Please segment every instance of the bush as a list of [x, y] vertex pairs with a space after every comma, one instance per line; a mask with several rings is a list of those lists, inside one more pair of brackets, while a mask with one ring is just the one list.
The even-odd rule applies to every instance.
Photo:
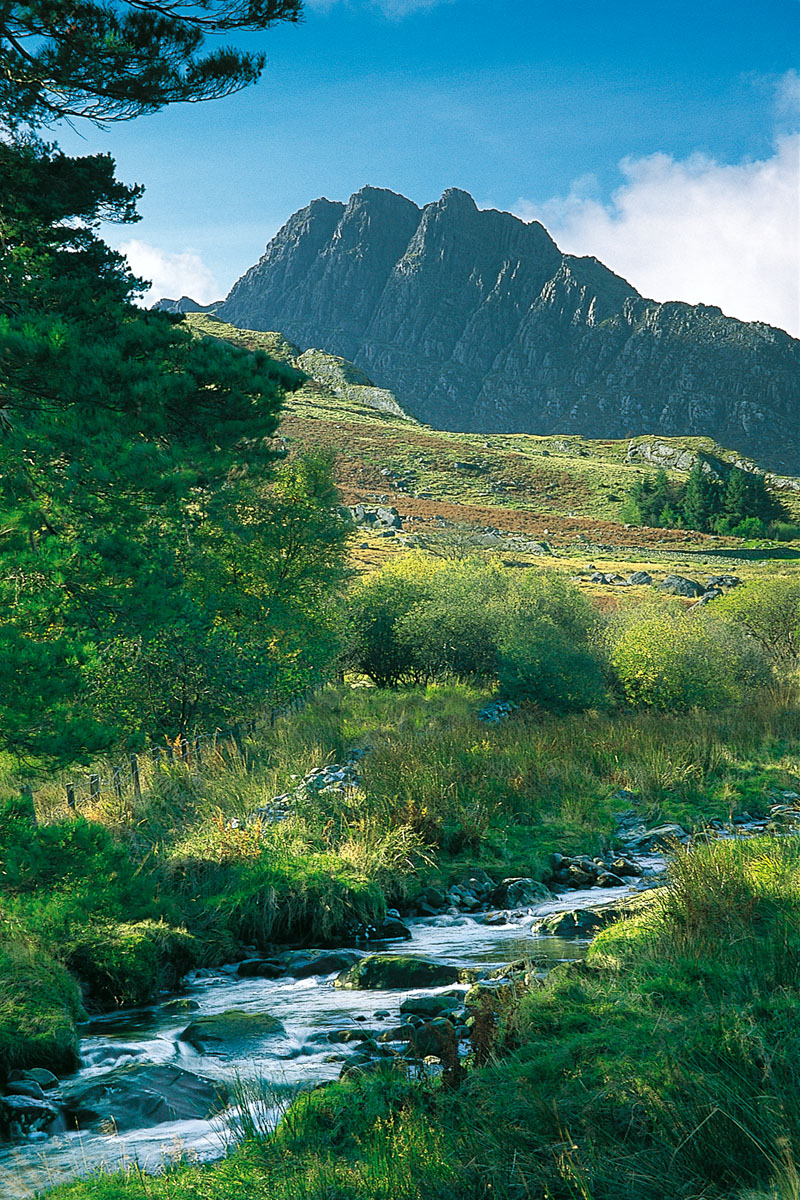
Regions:
[[199, 951], [195, 940], [184, 930], [171, 927], [163, 922], [151, 920], [133, 923], [92, 923], [74, 935], [70, 945], [64, 949], [67, 964], [86, 986], [86, 1000], [96, 1009], [142, 1004], [154, 999], [159, 991], [175, 988], [184, 974], [199, 963]]
[[574, 712], [603, 706], [606, 696], [600, 663], [589, 648], [572, 643], [562, 630], [541, 622], [538, 627], [527, 628], [519, 624], [504, 641], [500, 656], [498, 678], [501, 695], [518, 703], [531, 703], [556, 713]]
[[758, 644], [772, 662], [782, 665], [796, 665], [800, 657], [800, 579], [772, 579], [749, 583], [719, 599], [714, 606], [717, 617], [731, 623]]
[[84, 1015], [78, 986], [65, 969], [47, 953], [16, 938], [0, 941], [0, 1084], [5, 1081], [10, 1070], [41, 1065], [57, 1072], [74, 1070], [79, 1063], [76, 1024]]
[[719, 620], [707, 613], [699, 614], [657, 610], [649, 606], [625, 615], [609, 629], [610, 661], [625, 700], [632, 705], [642, 705], [664, 710], [684, 710], [692, 707], [713, 708], [741, 702], [748, 693], [770, 682], [770, 672], [763, 653], [752, 641], [741, 635], [737, 636]]

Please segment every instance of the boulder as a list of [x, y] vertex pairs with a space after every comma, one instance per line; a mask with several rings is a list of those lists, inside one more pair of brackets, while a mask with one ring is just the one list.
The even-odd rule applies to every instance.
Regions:
[[207, 1119], [220, 1109], [226, 1098], [224, 1087], [173, 1066], [147, 1064], [120, 1067], [87, 1083], [83, 1082], [71, 1088], [65, 1099], [65, 1108], [71, 1119], [70, 1124], [82, 1128], [101, 1126], [121, 1131], [144, 1128], [178, 1120]]
[[243, 1052], [251, 1044], [264, 1038], [284, 1033], [284, 1027], [278, 1019], [267, 1013], [251, 1013], [238, 1010], [230, 1010], [225, 1012], [197, 1017], [180, 1035], [180, 1040], [188, 1042], [201, 1053], [214, 1053], [219, 1054]]
[[13, 1094], [0, 1097], [0, 1129], [19, 1135], [40, 1131], [59, 1118], [59, 1110], [50, 1101], [40, 1098]]
[[508, 908], [516, 908], [525, 907], [543, 902], [552, 898], [550, 891], [543, 883], [527, 878], [510, 878], [502, 881], [495, 890], [492, 896], [493, 902], [500, 906]]
[[652, 584], [652, 577], [647, 571], [635, 571], [626, 578], [629, 585], [648, 585]]
[[8, 1082], [5, 1089], [8, 1096], [24, 1097], [41, 1100], [45, 1099], [44, 1092], [39, 1083], [30, 1079], [25, 1079], [17, 1081]]
[[38, 1067], [28, 1069], [24, 1073], [24, 1078], [36, 1082], [45, 1091], [50, 1090], [58, 1086], [58, 1079], [54, 1073], [46, 1068]]
[[620, 838], [630, 850], [639, 850], [668, 849], [673, 841], [678, 841], [684, 843], [688, 842], [689, 836], [685, 829], [677, 824], [665, 824], [654, 828], [634, 830], [625, 836], [620, 834]]
[[411, 1047], [415, 1055], [423, 1058], [433, 1056], [440, 1059], [451, 1060], [457, 1053], [457, 1037], [455, 1028], [452, 1022], [445, 1018], [437, 1018], [428, 1021], [415, 1029]]
[[396, 918], [387, 917], [376, 929], [374, 936], [374, 940], [410, 940], [412, 936], [411, 932], [403, 922]]
[[400, 1008], [401, 1014], [419, 1016], [427, 1018], [434, 1018], [451, 1015], [463, 1007], [464, 999], [462, 993], [445, 993], [436, 995], [408, 998], [401, 1003]]
[[463, 973], [453, 965], [412, 956], [394, 955], [371, 955], [364, 958], [339, 975], [335, 982], [336, 988], [375, 990], [399, 989], [404, 990], [427, 987], [437, 987], [459, 982]]
[[252, 958], [241, 961], [238, 965], [237, 974], [241, 977], [253, 978], [258, 977], [270, 979], [275, 979], [285, 974], [285, 970], [273, 960], [258, 958]]
[[295, 967], [289, 972], [297, 979], [320, 975], [328, 975], [336, 972], [340, 972], [353, 965], [361, 956], [355, 951], [333, 951], [319, 954], [306, 963]]
[[704, 594], [706, 589], [703, 585], [694, 580], [674, 574], [669, 574], [658, 587], [661, 591], [669, 594], [691, 598], [697, 598]]

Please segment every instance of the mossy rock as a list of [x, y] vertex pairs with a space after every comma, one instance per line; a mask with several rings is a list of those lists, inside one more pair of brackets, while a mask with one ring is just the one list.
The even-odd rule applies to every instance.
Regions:
[[334, 985], [339, 988], [373, 990], [387, 990], [391, 989], [406, 990], [414, 988], [445, 986], [461, 981], [463, 972], [453, 965], [408, 955], [371, 955], [362, 959], [337, 977]]
[[239, 1010], [230, 1010], [225, 1012], [198, 1017], [181, 1033], [180, 1040], [186, 1041], [201, 1053], [234, 1054], [244, 1050], [253, 1042], [285, 1033], [284, 1027], [280, 1020], [268, 1013], [250, 1013]]

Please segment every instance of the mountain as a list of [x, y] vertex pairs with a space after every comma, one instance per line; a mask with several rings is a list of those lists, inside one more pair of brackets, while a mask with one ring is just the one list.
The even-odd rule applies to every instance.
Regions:
[[800, 341], [763, 323], [745, 323], [724, 316], [718, 307], [649, 301], [595, 258], [563, 254], [541, 223], [527, 223], [506, 212], [478, 209], [469, 194], [454, 188], [423, 208], [388, 190], [365, 187], [344, 204], [319, 198], [293, 215], [216, 310], [217, 317], [243, 329], [279, 330], [302, 347], [315, 346], [351, 361], [420, 420], [443, 429], [478, 432], [574, 433], [596, 438], [707, 435], [780, 471], [800, 473]]

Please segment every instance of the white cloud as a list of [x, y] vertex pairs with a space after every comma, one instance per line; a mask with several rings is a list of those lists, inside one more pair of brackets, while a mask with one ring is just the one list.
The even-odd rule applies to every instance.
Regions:
[[[628, 280], [649, 298], [719, 305], [728, 316], [768, 322], [800, 337], [800, 133], [780, 137], [770, 158], [727, 165], [699, 153], [681, 161], [662, 153], [620, 163], [625, 182], [605, 204], [591, 195], [597, 188], [592, 180], [581, 179], [568, 196], [535, 206], [522, 200], [515, 211], [526, 220], [537, 219], [547, 226], [563, 251], [582, 255], [591, 254]], [[784, 77], [786, 100], [790, 99], [799, 81]]]
[[138, 239], [130, 239], [120, 244], [117, 249], [127, 257], [134, 274], [152, 282], [152, 286], [141, 302], [147, 306], [164, 297], [177, 299], [185, 295], [190, 297], [200, 304], [206, 304], [220, 298], [221, 290], [212, 272], [203, 262], [199, 254], [193, 251], [169, 252]]
[[306, 7], [327, 12], [337, 4], [344, 3], [352, 7], [369, 7], [378, 9], [389, 19], [398, 20], [417, 12], [430, 9], [444, 3], [453, 3], [455, 0], [362, 0], [359, 5], [356, 0], [306, 0]]

